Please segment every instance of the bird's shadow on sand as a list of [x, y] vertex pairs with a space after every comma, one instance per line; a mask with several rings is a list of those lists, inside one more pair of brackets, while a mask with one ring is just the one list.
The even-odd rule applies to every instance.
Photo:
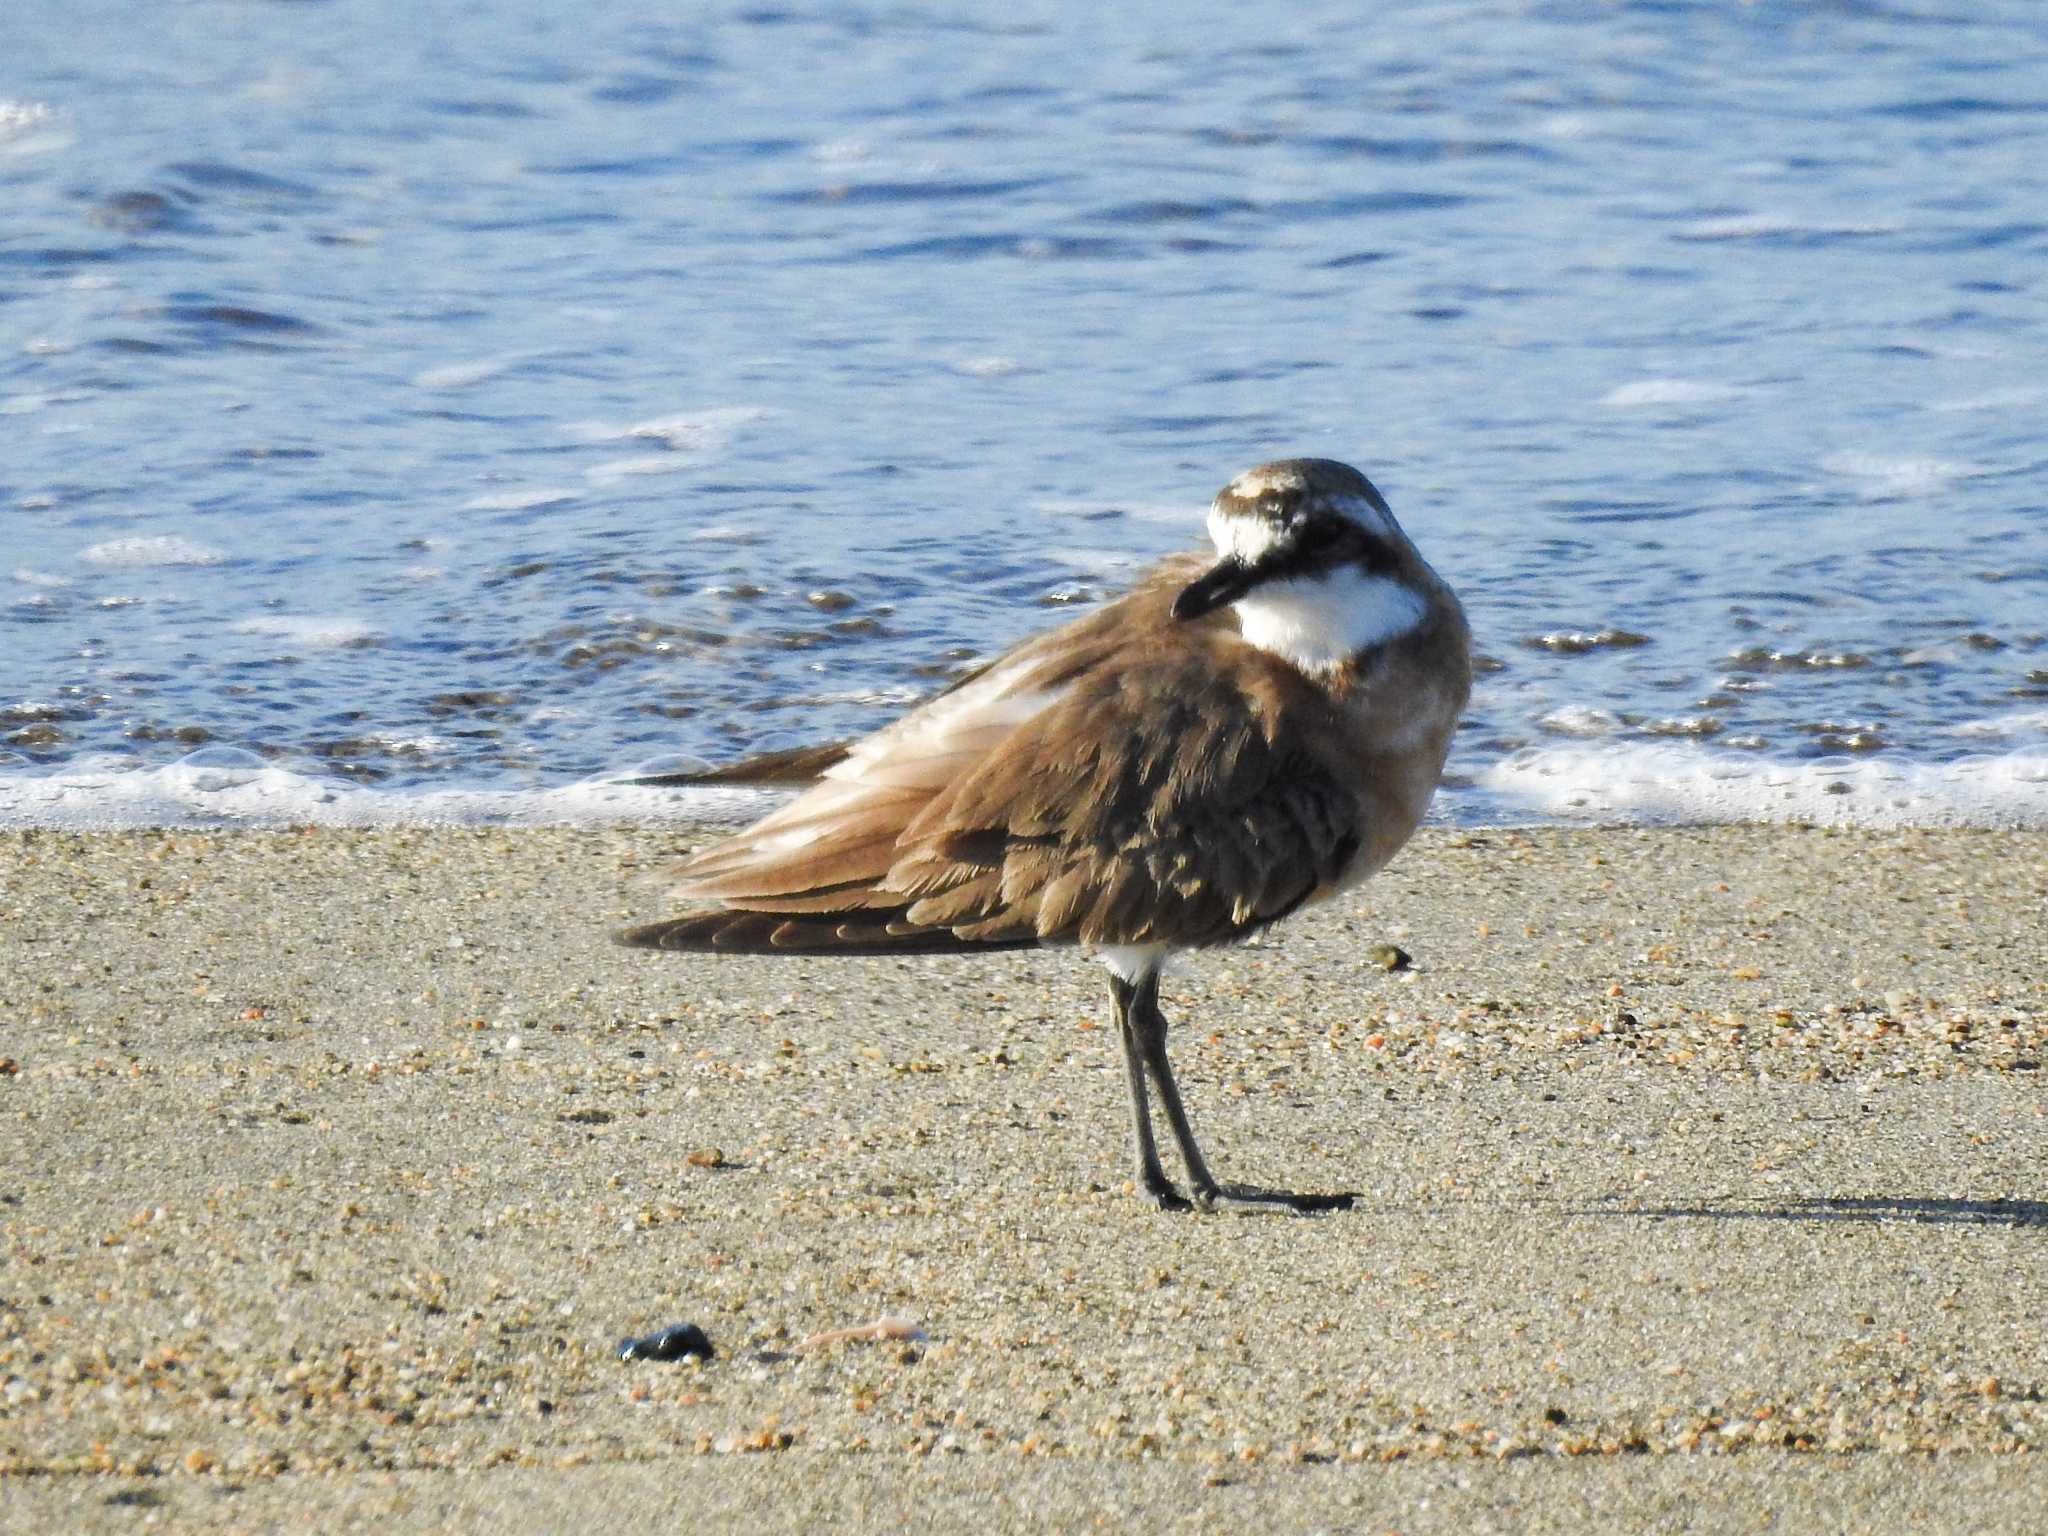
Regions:
[[1895, 1196], [1815, 1197], [1775, 1201], [1700, 1200], [1692, 1203], [1655, 1205], [1617, 1204], [1582, 1208], [1582, 1214], [1639, 1218], [1881, 1223], [2048, 1228], [2048, 1201], [2015, 1199], [1984, 1200]]

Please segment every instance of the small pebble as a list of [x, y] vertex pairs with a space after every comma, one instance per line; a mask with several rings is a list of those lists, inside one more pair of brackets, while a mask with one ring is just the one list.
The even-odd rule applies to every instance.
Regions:
[[1409, 968], [1412, 964], [1412, 956], [1398, 946], [1390, 943], [1377, 943], [1366, 950], [1366, 958], [1372, 964], [1388, 972], [1395, 972]]
[[695, 1323], [676, 1324], [643, 1337], [623, 1339], [617, 1348], [621, 1361], [649, 1360], [672, 1362], [691, 1355], [707, 1361], [715, 1357], [715, 1350], [704, 1331]]

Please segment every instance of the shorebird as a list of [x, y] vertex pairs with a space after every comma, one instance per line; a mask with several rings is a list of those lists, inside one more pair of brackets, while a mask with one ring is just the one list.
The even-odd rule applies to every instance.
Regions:
[[[619, 934], [625, 944], [675, 951], [809, 955], [932, 954], [1078, 943], [1107, 965], [1130, 1091], [1138, 1187], [1163, 1209], [1241, 1202], [1310, 1211], [1348, 1208], [1353, 1198], [1218, 1182], [1204, 1160], [1174, 1080], [1158, 993], [1161, 968], [1175, 952], [1227, 944], [1353, 886], [1385, 865], [1422, 820], [1470, 689], [1469, 632], [1458, 598], [1421, 557], [1367, 477], [1338, 461], [1293, 458], [1246, 471], [1216, 495], [1206, 522], [1215, 553], [1169, 557], [1120, 600], [1020, 644], [870, 737], [795, 760], [819, 776], [807, 791], [732, 838], [690, 856], [676, 872], [690, 911]], [[1148, 1099], [1155, 1091], [1188, 1176], [1186, 1195], [1162, 1169]]]

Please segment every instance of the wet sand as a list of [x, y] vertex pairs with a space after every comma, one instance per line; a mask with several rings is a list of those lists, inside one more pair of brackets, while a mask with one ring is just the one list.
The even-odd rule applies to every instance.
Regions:
[[[1538, 1529], [2037, 1529], [2048, 1459], [2048, 837], [1736, 829], [1429, 833], [1356, 898], [1172, 975], [1162, 991], [1195, 1124], [1222, 1176], [1361, 1192], [1351, 1214], [1164, 1216], [1129, 1193], [1122, 1076], [1099, 970], [1062, 951], [961, 960], [705, 960], [616, 950], [606, 931], [662, 910], [656, 868], [689, 834], [625, 829], [4, 835], [0, 855], [0, 1525], [10, 1529], [559, 1529], [600, 1519], [789, 1530], [922, 1517], [983, 1527]], [[689, 1320], [719, 1349], [710, 1363], [620, 1362], [619, 1339]], [[926, 1338], [802, 1345], [808, 1335], [889, 1317], [916, 1321]], [[1383, 942], [1414, 956], [1393, 974], [1367, 958]]]

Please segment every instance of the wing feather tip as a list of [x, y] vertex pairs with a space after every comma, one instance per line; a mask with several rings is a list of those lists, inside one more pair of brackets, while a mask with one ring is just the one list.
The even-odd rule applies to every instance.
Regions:
[[[667, 950], [701, 947], [708, 947], [711, 936], [708, 932], [699, 934], [693, 931], [701, 925], [707, 927], [700, 918], [666, 920], [614, 930], [611, 936], [614, 942], [622, 947]], [[686, 941], [691, 938], [699, 939], [695, 945]]]

